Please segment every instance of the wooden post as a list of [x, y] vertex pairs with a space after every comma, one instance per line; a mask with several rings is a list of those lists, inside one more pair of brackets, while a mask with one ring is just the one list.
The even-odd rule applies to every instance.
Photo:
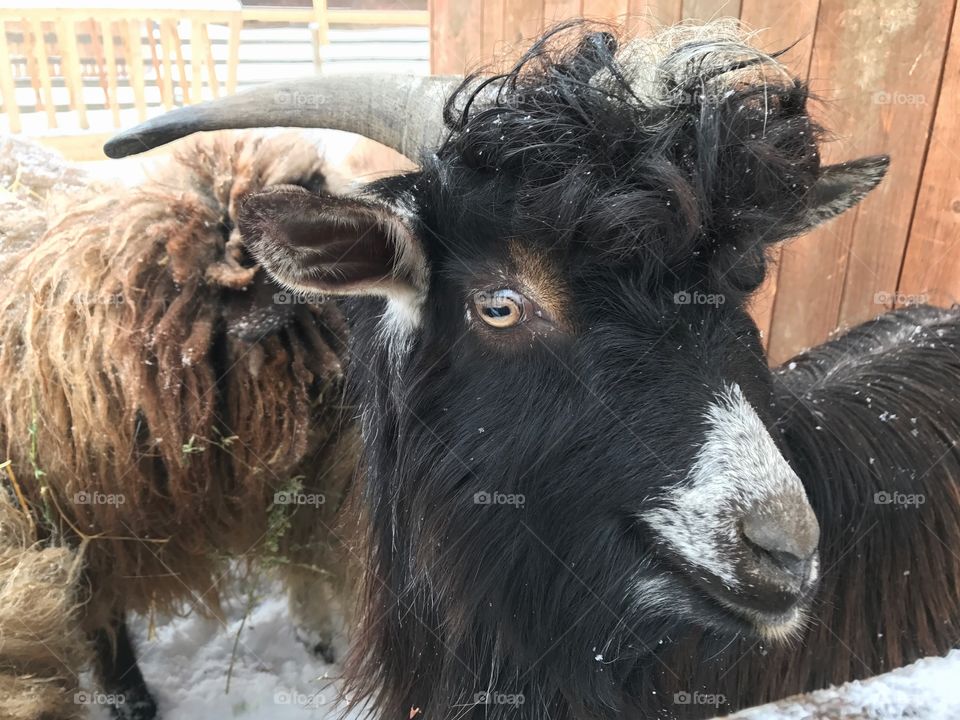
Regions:
[[162, 20], [159, 22], [160, 28], [160, 41], [162, 53], [161, 61], [163, 70], [162, 83], [164, 98], [164, 104], [167, 109], [171, 109], [174, 105], [173, 74], [173, 61], [174, 51], [173, 46], [177, 40], [170, 36], [169, 26], [167, 21]]
[[102, 23], [104, 58], [106, 64], [107, 80], [109, 91], [110, 105], [114, 127], [119, 128], [121, 124], [120, 119], [120, 106], [119, 102], [118, 81], [117, 61], [114, 43], [114, 30], [112, 21], [107, 20]]
[[120, 27], [126, 44], [128, 63], [128, 79], [132, 88], [138, 117], [141, 122], [146, 119], [145, 80], [143, 62], [143, 53], [140, 21], [136, 20], [120, 21]]
[[148, 19], [145, 21], [146, 33], [150, 54], [151, 63], [155, 74], [156, 82], [161, 97], [161, 101], [168, 107], [163, 81], [163, 72], [160, 63], [160, 57], [158, 52], [153, 20]]
[[190, 43], [191, 55], [190, 60], [192, 81], [191, 82], [191, 98], [193, 102], [201, 102], [203, 98], [202, 87], [202, 82], [203, 60], [205, 56], [205, 51], [202, 47], [201, 30], [203, 23], [196, 19], [192, 19], [190, 25]]
[[182, 43], [179, 33], [178, 21], [172, 19], [168, 19], [163, 22], [167, 28], [167, 34], [170, 40], [178, 72], [181, 93], [183, 104], [190, 104], [191, 102], [187, 75]]
[[10, 131], [18, 134], [21, 130], [19, 111], [16, 98], [15, 87], [9, 53], [6, 31], [6, 23], [0, 19], [0, 91], [3, 97], [4, 108], [9, 118]]
[[200, 25], [200, 30], [206, 55], [206, 62], [208, 74], [208, 83], [213, 98], [218, 98], [220, 94], [219, 81], [216, 71], [216, 61], [212, 49], [212, 45], [206, 23]]
[[235, 16], [231, 18], [229, 26], [230, 31], [228, 51], [227, 86], [227, 93], [232, 94], [236, 92], [240, 45], [242, 25], [243, 21], [240, 12], [237, 12]]
[[314, 47], [314, 62], [317, 72], [321, 70], [323, 60], [322, 53], [322, 49], [329, 44], [329, 20], [326, 0], [313, 0], [314, 16], [314, 27], [312, 32]]
[[58, 25], [60, 38], [61, 62], [61, 70], [67, 85], [71, 90], [71, 106], [77, 112], [80, 126], [83, 130], [90, 129], [84, 97], [78, 45], [76, 35], [75, 21], [65, 17], [59, 21]]
[[54, 104], [49, 66], [49, 60], [46, 50], [46, 44], [41, 20], [33, 18], [30, 22], [30, 30], [34, 37], [34, 46], [41, 89], [43, 93], [43, 101], [49, 129], [57, 129], [56, 108]]

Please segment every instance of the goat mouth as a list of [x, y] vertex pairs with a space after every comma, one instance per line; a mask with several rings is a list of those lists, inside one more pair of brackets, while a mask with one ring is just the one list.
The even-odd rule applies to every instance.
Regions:
[[739, 592], [731, 588], [719, 578], [703, 572], [691, 572], [684, 568], [684, 563], [672, 563], [678, 575], [686, 578], [687, 587], [710, 609], [720, 625], [736, 631], [751, 634], [769, 642], [784, 643], [795, 637], [806, 625], [808, 613], [817, 585], [816, 581], [805, 582], [796, 590], [780, 594], [776, 602], [766, 602], [749, 594]]
[[795, 637], [804, 628], [807, 618], [807, 613], [812, 593], [812, 588], [797, 597], [791, 605], [782, 609], [762, 609], [754, 605], [744, 603], [741, 597], [729, 591], [721, 590], [710, 586], [700, 585], [699, 588], [714, 608], [723, 613], [724, 617], [742, 628], [766, 641], [781, 643], [786, 642]]

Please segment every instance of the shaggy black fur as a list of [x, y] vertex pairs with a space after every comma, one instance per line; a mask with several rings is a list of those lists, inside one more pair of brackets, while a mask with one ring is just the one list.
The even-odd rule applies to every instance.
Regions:
[[560, 27], [537, 42], [507, 75], [467, 78], [445, 108], [451, 133], [442, 149], [425, 163], [426, 175], [441, 178], [443, 198], [483, 216], [508, 204], [511, 224], [498, 230], [569, 247], [583, 246], [592, 258], [630, 264], [658, 287], [710, 280], [721, 290], [737, 294], [757, 287], [765, 272], [764, 246], [793, 235], [803, 228], [820, 167], [817, 139], [821, 131], [806, 113], [808, 90], [804, 83], [776, 73], [763, 84], [755, 80], [772, 59], [762, 54], [717, 60], [724, 47], [710, 38], [688, 44], [675, 55], [690, 54], [690, 63], [662, 62], [660, 76], [639, 95], [617, 60], [617, 44], [608, 33], [581, 34], [577, 24]]
[[925, 656], [939, 655], [960, 644], [960, 453], [956, 447], [960, 434], [960, 310], [917, 306], [882, 316], [792, 360], [773, 372], [777, 426], [791, 452], [821, 525], [822, 578], [807, 631], [784, 649], [743, 635], [735, 640], [698, 633], [690, 628], [666, 634], [661, 660], [633, 677], [632, 697], [641, 699], [641, 717], [711, 717], [714, 708], [674, 705], [675, 693], [724, 696], [718, 711], [730, 711], [795, 693], [878, 674]]
[[[382, 717], [505, 718], [699, 717], [869, 673], [948, 647], [956, 641], [958, 564], [946, 547], [957, 544], [957, 402], [940, 394], [960, 380], [954, 349], [960, 325], [952, 313], [913, 310], [875, 324], [798, 360], [795, 369], [772, 374], [744, 302], [765, 276], [764, 248], [841, 211], [864, 195], [883, 173], [884, 158], [851, 165], [854, 188], [821, 167], [804, 84], [787, 77], [771, 58], [717, 37], [685, 42], [660, 59], [646, 81], [621, 64], [611, 35], [563, 28], [541, 41], [507, 75], [467, 81], [446, 107], [450, 136], [418, 173], [381, 182], [353, 205], [294, 190], [251, 197], [241, 212], [240, 229], [265, 267], [292, 286], [336, 291], [336, 258], [352, 251], [348, 292], [356, 292], [358, 266], [387, 288], [395, 305], [370, 297], [351, 301], [351, 383], [362, 414], [368, 558], [361, 625], [348, 675], [356, 702]], [[704, 592], [699, 571], [653, 535], [643, 518], [664, 507], [666, 494], [686, 482], [709, 428], [704, 412], [732, 383], [739, 386], [802, 477], [822, 526], [824, 581], [802, 651], [757, 650], [754, 626]], [[485, 326], [470, 303], [477, 291], [531, 287], [554, 313], [507, 332]], [[929, 500], [920, 507], [874, 505], [874, 492], [921, 490]], [[405, 283], [419, 321], [412, 330], [398, 321], [397, 286]], [[482, 504], [483, 492], [524, 499], [513, 504]], [[682, 303], [677, 294], [695, 292], [722, 301]], [[922, 347], [902, 333], [915, 324], [924, 326]], [[428, 277], [422, 286], [408, 261], [415, 255]]]

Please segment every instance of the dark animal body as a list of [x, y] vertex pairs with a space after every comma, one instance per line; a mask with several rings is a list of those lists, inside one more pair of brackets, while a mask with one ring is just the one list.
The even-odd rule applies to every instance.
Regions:
[[564, 27], [543, 39], [508, 74], [465, 80], [446, 103], [443, 134], [421, 119], [432, 95], [416, 96], [420, 111], [400, 114], [410, 131], [391, 136], [408, 89], [384, 99], [330, 77], [306, 81], [302, 91], [330, 95], [317, 111], [269, 104], [278, 86], [164, 116], [117, 138], [107, 151], [122, 155], [199, 130], [267, 125], [346, 127], [350, 115], [335, 105], [353, 98], [363, 107], [360, 129], [406, 152], [413, 139], [438, 141], [416, 172], [377, 181], [350, 199], [285, 185], [247, 196], [236, 214], [244, 244], [277, 284], [295, 291], [341, 296], [350, 327], [348, 383], [359, 415], [365, 566], [347, 681], [351, 699], [375, 715], [498, 718], [702, 717], [873, 673], [955, 646], [960, 638], [960, 536], [958, 311], [915, 307], [882, 317], [771, 372], [745, 303], [766, 275], [768, 247], [824, 222], [861, 200], [884, 176], [884, 156], [823, 166], [805, 85], [727, 26], [677, 30], [620, 48], [611, 34]]

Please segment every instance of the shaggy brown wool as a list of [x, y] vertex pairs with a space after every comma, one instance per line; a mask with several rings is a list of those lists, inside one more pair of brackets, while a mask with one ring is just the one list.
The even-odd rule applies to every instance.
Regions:
[[68, 720], [82, 716], [82, 705], [74, 704], [74, 694], [79, 690], [76, 669], [85, 664], [85, 646], [77, 626], [80, 566], [77, 554], [68, 548], [46, 546], [36, 542], [35, 527], [26, 514], [19, 509], [6, 491], [0, 490], [0, 634], [0, 717], [10, 720], [32, 720], [39, 717], [55, 720]]
[[67, 163], [56, 153], [17, 136], [0, 136], [0, 261], [4, 255], [31, 247], [46, 230], [50, 216], [69, 204], [78, 202], [106, 189], [106, 184], [95, 180], [82, 170]]
[[[341, 488], [352, 473], [324, 471], [343, 465], [327, 460], [336, 450], [345, 326], [335, 306], [274, 297], [280, 290], [249, 260], [234, 225], [236, 205], [245, 194], [278, 184], [298, 184], [318, 189], [331, 187], [315, 146], [293, 135], [265, 137], [247, 133], [221, 133], [193, 139], [180, 146], [171, 162], [140, 188], [116, 190], [76, 206], [59, 218], [33, 247], [0, 261], [6, 282], [0, 288], [0, 460], [9, 458], [46, 536], [75, 543], [89, 536], [84, 559], [92, 593], [83, 624], [88, 631], [104, 626], [116, 611], [178, 611], [184, 601], [200, 612], [216, 613], [218, 581], [226, 558], [269, 551], [308, 566], [312, 537], [293, 548], [268, 542], [277, 532], [274, 493], [291, 486], [331, 496], [321, 508], [299, 507], [282, 524], [328, 528]], [[315, 543], [323, 548], [337, 541], [324, 537]]]

